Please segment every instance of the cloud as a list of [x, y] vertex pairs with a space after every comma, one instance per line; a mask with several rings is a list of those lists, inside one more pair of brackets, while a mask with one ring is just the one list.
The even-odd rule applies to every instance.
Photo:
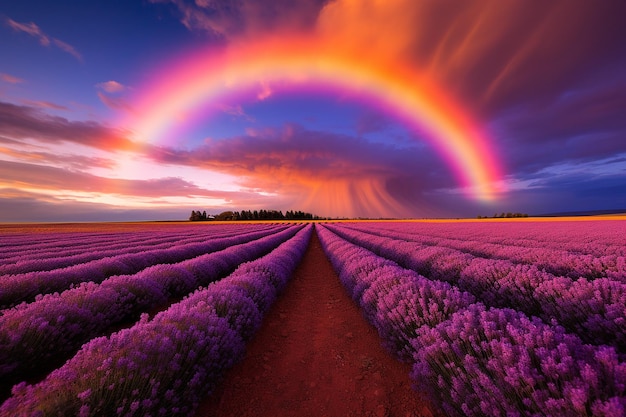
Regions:
[[500, 205], [501, 211], [510, 211], [517, 210], [535, 215], [581, 211], [620, 209], [626, 208], [626, 185], [623, 172], [613, 174], [590, 174], [585, 172], [577, 173], [571, 172], [558, 175], [553, 173], [535, 181], [529, 186], [512, 193]]
[[[279, 129], [272, 128], [249, 130], [247, 135], [221, 140], [207, 140], [204, 145], [189, 149], [155, 147], [150, 150], [151, 157], [159, 163], [192, 167], [225, 173], [239, 178], [239, 185], [245, 189], [258, 190], [280, 196], [276, 201], [289, 201], [294, 206], [326, 216], [371, 217], [452, 217], [484, 215], [505, 211], [539, 214], [557, 211], [564, 205], [573, 210], [613, 207], [622, 201], [623, 186], [619, 185], [626, 170], [626, 150], [623, 158], [598, 160], [604, 152], [597, 150], [596, 155], [572, 164], [579, 151], [574, 147], [565, 152], [548, 151], [549, 156], [542, 156], [546, 147], [537, 146], [536, 155], [524, 152], [523, 148], [511, 148], [511, 155], [520, 152], [525, 159], [507, 179], [513, 190], [492, 204], [476, 202], [464, 197], [444, 160], [431, 149], [417, 142], [414, 146], [404, 143], [402, 147], [368, 141], [362, 138], [310, 130], [294, 124], [288, 124]], [[533, 156], [541, 160], [534, 166]], [[540, 200], [525, 200], [531, 196]], [[591, 204], [587, 196], [594, 196]]]
[[296, 2], [289, 0], [241, 0], [237, 1], [223, 0], [150, 0], [151, 3], [170, 3], [176, 6], [182, 23], [191, 31], [199, 31], [215, 37], [229, 40], [245, 38], [250, 39], [261, 34], [281, 32], [295, 32], [310, 29], [314, 26], [318, 14], [321, 9], [329, 0], [300, 0]]
[[0, 137], [0, 142], [6, 143], [7, 147], [0, 147], [0, 156], [16, 161], [47, 165], [59, 167], [64, 167], [73, 171], [83, 171], [95, 168], [104, 168], [112, 170], [117, 167], [117, 163], [111, 159], [102, 157], [78, 155], [73, 154], [69, 155], [60, 153], [54, 153], [47, 151], [34, 150], [25, 144], [17, 141], [3, 140], [5, 138]]
[[48, 115], [37, 108], [29, 106], [21, 106], [0, 101], [0, 135], [15, 139], [32, 139], [44, 143], [74, 143], [109, 151], [134, 149], [135, 144], [125, 136], [123, 131], [109, 127], [93, 121], [70, 121], [61, 117]]
[[[85, 158], [73, 155], [63, 156], [56, 159], [52, 155], [31, 153], [32, 161], [27, 163], [28, 156], [21, 155], [23, 161], [8, 161], [0, 159], [0, 206], [4, 207], [0, 214], [0, 222], [27, 221], [86, 221], [187, 219], [191, 210], [203, 209], [216, 214], [229, 209], [239, 209], [243, 207], [252, 209], [269, 207], [276, 203], [276, 197], [260, 194], [259, 190], [251, 189], [235, 191], [208, 189], [177, 177], [154, 178], [142, 180], [105, 177], [88, 173], [80, 170], [93, 161], [107, 166], [111, 161]], [[50, 163], [61, 163], [64, 167], [54, 167]], [[36, 156], [41, 156], [41, 160], [36, 160]]]
[[47, 101], [20, 100], [22, 101], [21, 102], [29, 106], [41, 108], [45, 109], [60, 110], [69, 110], [69, 108], [65, 106]]
[[19, 23], [10, 19], [5, 20], [9, 26], [16, 31], [24, 32], [34, 37], [38, 38], [39, 42], [44, 46], [50, 46], [50, 38], [45, 34], [41, 30], [36, 24], [32, 22], [28, 23]]
[[25, 81], [23, 79], [4, 73], [0, 73], [0, 79], [4, 82], [12, 84], [17, 84], [22, 83]]
[[65, 42], [53, 38], [53, 42], [57, 47], [73, 56], [78, 60], [83, 63], [83, 58], [81, 54], [72, 46], [68, 44]]
[[[190, 30], [205, 30], [221, 34], [236, 46], [240, 37], [246, 41], [291, 29], [317, 42], [374, 62], [385, 61], [404, 64], [433, 84], [440, 86], [450, 100], [458, 104], [465, 116], [490, 133], [496, 147], [502, 150], [508, 174], [512, 175], [528, 161], [551, 163], [577, 157], [593, 158], [622, 148], [624, 96], [623, 75], [626, 71], [626, 29], [622, 18], [626, 13], [626, 2], [579, 3], [572, 5], [570, 0], [557, 0], [530, 7], [525, 0], [459, 2], [455, 0], [424, 1], [402, 0], [364, 2], [360, 0], [289, 2], [246, 1], [234, 2], [218, 1], [152, 0], [174, 4], [183, 15], [182, 19]], [[362, 134], [384, 128], [384, 120], [363, 119], [357, 122], [357, 133]], [[305, 24], [290, 25], [286, 22], [294, 15], [306, 15]], [[527, 143], [544, 144], [528, 149]], [[553, 152], [560, 147], [567, 148], [564, 152]]]
[[241, 119], [250, 122], [254, 121], [254, 118], [247, 114], [241, 105], [237, 105], [221, 104], [217, 103], [215, 106], [218, 110], [237, 119]]
[[34, 22], [24, 23], [20, 23], [8, 18], [5, 20], [9, 27], [18, 32], [22, 32], [38, 39], [41, 45], [48, 47], [52, 45], [73, 56], [82, 63], [83, 61], [83, 57], [74, 47], [67, 43], [58, 39], [51, 37], [42, 31]]
[[626, 106], [626, 84], [615, 84], [609, 81], [602, 85], [572, 90], [538, 106], [526, 105], [522, 104], [501, 115], [494, 123], [493, 129], [496, 136], [503, 139], [502, 153], [510, 171], [520, 177], [556, 164], [590, 162], [626, 152], [626, 120], [623, 116], [623, 110]]
[[261, 82], [260, 85], [260, 90], [257, 94], [257, 100], [261, 101], [265, 100], [271, 96], [272, 96], [273, 92], [268, 82]]
[[64, 192], [73, 193], [113, 194], [136, 198], [149, 198], [157, 200], [166, 197], [199, 197], [215, 199], [231, 200], [248, 196], [246, 192], [215, 190], [207, 190], [180, 178], [173, 177], [153, 179], [137, 180], [102, 177], [73, 169], [56, 167], [36, 163], [16, 162], [0, 160], [0, 188], [12, 188], [35, 189], [41, 192], [45, 190], [56, 193]]
[[[515, 204], [526, 207], [530, 204], [558, 205], [559, 201], [574, 206], [577, 197], [581, 206], [588, 199], [574, 189], [579, 177], [559, 171], [567, 164], [588, 167], [610, 156], [626, 153], [626, 121], [623, 110], [626, 106], [626, 87], [623, 76], [626, 72], [626, 27], [623, 23], [626, 7], [625, 2], [577, 3], [561, 0], [529, 6], [525, 0], [458, 2], [453, 0], [425, 1], [400, 0], [363, 2], [356, 0], [337, 0], [326, 5], [319, 15], [315, 32], [311, 33], [317, 40], [357, 54], [365, 60], [400, 62], [441, 88], [452, 101], [457, 103], [468, 118], [483, 126], [496, 147], [508, 181], [512, 184], [530, 184], [531, 179], [540, 174], [547, 176], [545, 182], [533, 182], [534, 191], [516, 188], [495, 204], [510, 205], [504, 211], [519, 211]], [[594, 175], [587, 183], [589, 194], [594, 186], [604, 197], [598, 200], [610, 206], [610, 191], [602, 186], [602, 181], [612, 182], [608, 177]], [[366, 124], [358, 127], [362, 132], [377, 127]], [[523, 199], [532, 194], [537, 200]]]
[[[447, 164], [430, 149], [404, 142], [402, 148], [350, 136], [310, 130], [288, 123], [284, 127], [250, 130], [248, 134], [224, 140], [211, 140], [191, 150], [145, 146], [154, 160], [175, 167], [214, 170], [239, 177], [240, 192], [211, 191], [176, 177], [140, 181], [104, 178], [85, 173], [89, 166], [110, 169], [112, 161], [103, 158], [54, 155], [52, 151], [18, 147], [21, 142], [46, 146], [61, 143], [81, 144], [104, 150], [136, 149], [124, 132], [92, 121], [78, 122], [45, 114], [44, 109], [63, 110], [62, 106], [43, 101], [24, 102], [25, 106], [0, 102], [0, 142], [4, 156], [23, 163], [3, 161], [2, 179], [7, 174], [5, 189], [18, 187], [19, 176], [40, 194], [19, 196], [21, 202], [39, 202], [46, 208], [58, 207], [60, 199], [49, 197], [57, 187], [70, 187], [74, 192], [114, 194], [162, 202], [164, 194], [193, 199], [198, 196], [229, 201], [238, 209], [267, 204], [279, 209], [296, 208], [327, 215], [350, 216], [422, 216], [452, 214], [472, 215], [506, 211], [542, 212], [561, 211], [564, 204], [575, 209], [597, 209], [624, 202], [623, 165], [619, 159], [626, 154], [626, 123], [623, 110], [626, 106], [626, 28], [623, 24], [626, 3], [617, 1], [588, 3], [557, 0], [528, 7], [527, 0], [437, 1], [287, 0], [150, 0], [171, 7], [189, 31], [200, 32], [234, 47], [271, 35], [306, 37], [333, 51], [345, 51], [367, 62], [398, 63], [442, 90], [446, 98], [459, 105], [463, 115], [488, 132], [499, 152], [511, 190], [492, 208], [463, 199]], [[129, 87], [111, 79], [95, 85], [99, 99], [111, 109], [133, 111], [124, 96]], [[44, 46], [57, 48], [81, 60], [81, 55], [70, 45], [47, 35], [35, 23], [19, 23], [7, 18], [8, 27], [37, 39]], [[395, 121], [366, 113], [353, 124], [358, 136], [390, 131]], [[249, 117], [238, 102], [215, 107], [237, 118]], [[276, 93], [260, 79], [256, 98], [261, 102]], [[0, 81], [13, 84], [23, 81], [8, 74], [0, 74]]]
[[103, 91], [98, 91], [97, 94], [102, 103], [111, 109], [116, 110], [122, 110], [131, 113], [136, 113], [132, 105], [125, 99], [121, 97], [112, 97], [106, 94], [117, 95], [131, 89], [131, 88], [116, 81], [111, 80], [109, 81], [96, 84], [96, 88]]
[[[83, 222], [106, 221], [139, 221], [162, 220], [186, 220], [191, 210], [197, 210], [199, 207], [191, 206], [140, 208], [132, 208], [107, 204], [73, 201], [48, 196], [16, 189], [0, 189], [0, 205], [3, 209], [0, 215], [0, 222]], [[218, 208], [215, 213], [222, 212]]]
[[109, 81], [96, 84], [96, 87], [103, 90], [108, 93], [119, 93], [124, 91], [128, 89], [128, 87], [116, 81], [112, 80]]
[[102, 103], [111, 109], [116, 110], [123, 110], [132, 113], [136, 112], [135, 111], [131, 104], [123, 98], [117, 97], [111, 97], [101, 92], [97, 92], [97, 94]]
[[[160, 163], [189, 166], [221, 172], [238, 177], [243, 188], [253, 188], [276, 194], [297, 202], [299, 207], [322, 215], [343, 216], [377, 216], [385, 215], [408, 216], [410, 212], [423, 212], [429, 205], [429, 195], [443, 188], [454, 188], [455, 184], [446, 167], [442, 167], [441, 160], [428, 149], [416, 148], [402, 149], [349, 136], [309, 130], [295, 124], [288, 124], [279, 129], [248, 130], [248, 135], [222, 140], [207, 140], [203, 146], [188, 150], [158, 147], [152, 148], [150, 154], [154, 160]], [[404, 197], [398, 184], [409, 186], [412, 191], [408, 199]]]
[[525, 0], [500, 1], [496, 0], [459, 2], [454, 0], [424, 1], [401, 0], [364, 2], [357, 0], [337, 0], [326, 5], [320, 14], [314, 35], [322, 42], [360, 53], [364, 59], [389, 60], [403, 62], [442, 86], [468, 109], [474, 109], [476, 115], [489, 118], [503, 109], [525, 102], [536, 103], [559, 94], [573, 85], [588, 81], [588, 76], [600, 76], [608, 67], [622, 66], [612, 77], [619, 77], [626, 69], [626, 30], [622, 18], [626, 13], [626, 2], [578, 3], [574, 5], [568, 0], [560, 0], [529, 6]]
[[389, 119], [378, 112], [366, 111], [359, 116], [356, 121], [356, 131], [359, 136], [370, 133], [378, 132], [383, 131], [387, 128], [392, 124]]

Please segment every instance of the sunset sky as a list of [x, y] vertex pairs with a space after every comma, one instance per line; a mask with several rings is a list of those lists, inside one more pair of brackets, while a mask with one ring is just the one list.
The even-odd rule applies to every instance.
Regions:
[[195, 209], [215, 214], [228, 210], [302, 210], [329, 217], [472, 217], [503, 212], [545, 213], [626, 208], [626, 4], [623, 0], [585, 1], [471, 0], [90, 0], [0, 0], [0, 221], [90, 221], [184, 219]]

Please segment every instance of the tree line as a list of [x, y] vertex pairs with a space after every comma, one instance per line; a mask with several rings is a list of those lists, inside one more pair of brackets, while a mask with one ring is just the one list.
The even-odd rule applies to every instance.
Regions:
[[525, 213], [513, 213], [509, 212], [505, 213], [503, 212], [499, 214], [497, 213], [496, 213], [492, 216], [484, 216], [478, 215], [477, 217], [478, 219], [497, 218], [518, 218], [529, 217], [529, 215]]
[[268, 210], [263, 209], [259, 210], [225, 211], [216, 215], [207, 215], [206, 211], [198, 211], [192, 210], [189, 220], [192, 221], [209, 221], [213, 220], [220, 221], [257, 220], [322, 220], [323, 218], [316, 215], [298, 210], [297, 211], [289, 210], [284, 213], [278, 210]]

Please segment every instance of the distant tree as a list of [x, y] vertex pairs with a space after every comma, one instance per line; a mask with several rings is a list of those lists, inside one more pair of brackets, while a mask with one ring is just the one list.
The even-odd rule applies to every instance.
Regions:
[[189, 218], [190, 221], [197, 221], [201, 220], [201, 214], [199, 211], [197, 212], [193, 210], [192, 210], [191, 214]]
[[[501, 214], [495, 213], [491, 218], [516, 218], [529, 217], [529, 215], [525, 213], [520, 213], [518, 212], [514, 213], [508, 212], [506, 213], [502, 212]], [[486, 219], [491, 217], [488, 216], [484, 216], [478, 215], [477, 218], [480, 219]]]
[[233, 220], [233, 212], [231, 211], [224, 211], [216, 216], [216, 220], [225, 221]]

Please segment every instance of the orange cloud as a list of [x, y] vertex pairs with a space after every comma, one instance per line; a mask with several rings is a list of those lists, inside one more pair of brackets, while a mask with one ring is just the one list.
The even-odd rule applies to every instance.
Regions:
[[[134, 180], [103, 177], [75, 170], [71, 163], [69, 168], [61, 168], [37, 163], [13, 162], [0, 160], [0, 188], [48, 191], [63, 190], [66, 192], [77, 193], [112, 194], [134, 197], [152, 198], [157, 199], [169, 196], [191, 197], [189, 196], [231, 200], [249, 196], [249, 193], [236, 191], [210, 190], [204, 189], [194, 184], [179, 178], [164, 178], [140, 180]], [[66, 157], [63, 162], [68, 162], [72, 157]], [[77, 161], [81, 163], [86, 161], [78, 157]]]
[[626, 5], [620, 2], [578, 3], [574, 5], [569, 0], [559, 0], [530, 5], [524, 0], [501, 1], [497, 0], [459, 2], [455, 0], [422, 1], [404, 0], [337, 0], [326, 5], [319, 15], [315, 36], [340, 48], [358, 52], [364, 59], [401, 61], [407, 63], [424, 76], [442, 86], [479, 115], [501, 110], [503, 106], [526, 100], [529, 94], [539, 97], [550, 95], [572, 84], [573, 80], [586, 75], [591, 67], [602, 65], [604, 60], [613, 59], [615, 50], [610, 44], [625, 41], [615, 38], [616, 28], [622, 26]]

